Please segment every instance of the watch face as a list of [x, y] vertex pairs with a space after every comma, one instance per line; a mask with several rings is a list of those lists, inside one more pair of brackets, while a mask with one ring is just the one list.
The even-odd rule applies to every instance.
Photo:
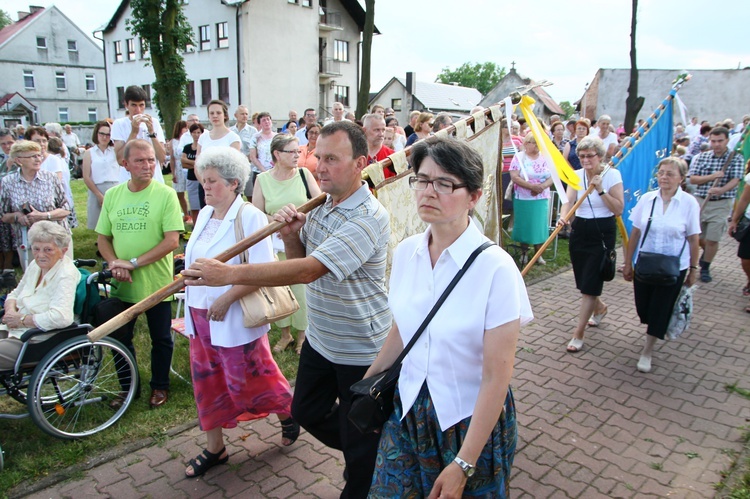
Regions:
[[475, 467], [470, 467], [469, 469], [465, 471], [467, 477], [472, 477], [474, 474], [476, 470], [475, 471]]

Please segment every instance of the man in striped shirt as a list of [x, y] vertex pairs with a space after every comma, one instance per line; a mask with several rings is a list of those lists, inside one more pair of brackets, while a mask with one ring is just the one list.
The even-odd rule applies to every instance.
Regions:
[[308, 284], [307, 295], [309, 326], [301, 354], [291, 414], [307, 431], [328, 446], [343, 451], [347, 469], [347, 483], [340, 497], [365, 498], [370, 488], [379, 438], [377, 434], [362, 435], [347, 419], [351, 398], [350, 386], [361, 379], [381, 348], [392, 323], [385, 287], [386, 250], [390, 234], [388, 214], [361, 179], [361, 172], [367, 165], [368, 146], [366, 137], [358, 126], [347, 120], [325, 125], [316, 146], [320, 187], [328, 195], [325, 203], [304, 216], [292, 205], [286, 206], [275, 215], [275, 220], [289, 223], [281, 232], [287, 255], [286, 261], [230, 267], [214, 260], [199, 259], [185, 273], [188, 285], [217, 285], [240, 284], [260, 286], [274, 286], [301, 283]]

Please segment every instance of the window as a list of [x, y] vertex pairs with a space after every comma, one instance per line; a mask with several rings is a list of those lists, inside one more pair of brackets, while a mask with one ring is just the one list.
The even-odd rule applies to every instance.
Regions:
[[95, 107], [89, 107], [88, 110], [88, 121], [94, 123], [98, 121], [98, 115], [97, 108]]
[[35, 89], [35, 83], [34, 74], [32, 70], [23, 70], [23, 74], [24, 84], [25, 89]]
[[38, 36], [37, 38], [36, 36], [36, 45], [38, 49], [47, 49], [47, 42], [45, 37]]
[[75, 40], [68, 40], [67, 43], [68, 51], [71, 52], [77, 52], [77, 41]]
[[349, 42], [342, 40], [335, 40], [334, 45], [334, 60], [338, 61], [347, 62], [349, 61]]
[[199, 50], [203, 51], [204, 50], [210, 50], [211, 47], [210, 42], [210, 28], [208, 25], [199, 26]]
[[56, 86], [57, 90], [67, 90], [67, 88], [66, 75], [64, 71], [56, 71], [55, 75], [56, 79]]
[[148, 59], [150, 56], [147, 43], [143, 38], [140, 38], [140, 47], [141, 59]]
[[349, 107], [349, 86], [342, 86], [336, 85], [334, 88], [334, 101], [342, 103], [345, 107]]
[[58, 122], [63, 123], [70, 121], [69, 116], [69, 108], [67, 107], [59, 107], [58, 110]]
[[149, 84], [144, 84], [146, 85], [142, 85], [142, 87], [146, 94], [147, 98], [147, 99], [145, 104], [147, 109], [152, 107], [151, 96], [151, 89]]
[[202, 101], [202, 105], [207, 106], [211, 100], [211, 79], [207, 80], [201, 80]]
[[86, 91], [91, 92], [96, 91], [96, 86], [95, 75], [93, 74], [85, 74], [85, 83]]
[[288, 3], [293, 4], [298, 4], [298, 0], [288, 0]]
[[229, 78], [219, 78], [217, 79], [219, 95], [219, 99], [223, 101], [228, 105], [230, 104], [229, 99]]
[[127, 61], [131, 61], [135, 60], [135, 40], [132, 38], [126, 40], [127, 52]]
[[402, 111], [402, 99], [398, 98], [399, 99], [392, 99], [391, 106], [395, 113], [396, 112]]
[[196, 106], [195, 89], [195, 81], [188, 81], [186, 85], [186, 94], [188, 101], [188, 105], [192, 107]]
[[115, 41], [114, 44], [114, 60], [116, 63], [119, 62], [123, 62], [123, 57], [122, 46], [121, 41]]
[[312, 4], [311, 0], [302, 0], [302, 6], [305, 7], [312, 7]]
[[118, 109], [124, 109], [124, 87], [117, 87], [117, 99]]
[[217, 31], [217, 48], [229, 48], [229, 43], [228, 22], [216, 23]]

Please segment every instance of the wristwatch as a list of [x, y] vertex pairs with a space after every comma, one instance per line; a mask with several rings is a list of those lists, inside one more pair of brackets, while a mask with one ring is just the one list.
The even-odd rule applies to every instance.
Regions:
[[147, 135], [151, 138], [156, 138], [157, 136], [157, 134], [155, 133], [150, 133]]
[[463, 471], [466, 477], [469, 478], [474, 475], [476, 470], [474, 465], [470, 464], [459, 457], [457, 455], [453, 462], [455, 462]]
[[601, 193], [599, 193], [600, 196], [604, 196], [608, 194], [607, 190], [606, 189], [602, 189]]
[[136, 269], [139, 267], [137, 259], [139, 258], [135, 257], [129, 260], [130, 262], [134, 267]]

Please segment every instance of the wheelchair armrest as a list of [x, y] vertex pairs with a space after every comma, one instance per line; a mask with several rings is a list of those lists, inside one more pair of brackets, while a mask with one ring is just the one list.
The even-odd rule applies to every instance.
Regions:
[[23, 333], [20, 339], [23, 343], [24, 342], [28, 341], [35, 337], [40, 335], [44, 335], [53, 334], [69, 328], [73, 325], [76, 323], [73, 323], [65, 328], [53, 329], [45, 331], [41, 329], [37, 328], [32, 328]]

